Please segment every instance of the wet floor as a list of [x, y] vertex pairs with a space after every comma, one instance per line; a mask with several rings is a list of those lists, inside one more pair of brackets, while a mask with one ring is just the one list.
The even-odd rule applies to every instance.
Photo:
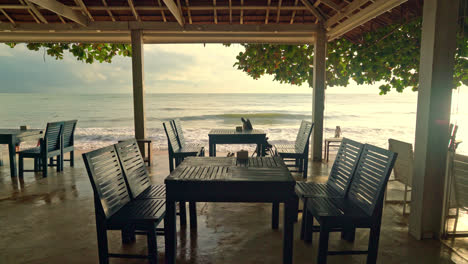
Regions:
[[[48, 178], [42, 178], [40, 173], [25, 172], [24, 182], [10, 176], [8, 165], [0, 168], [0, 263], [98, 263], [92, 188], [80, 157], [75, 163], [75, 168], [70, 168], [66, 162], [63, 172], [57, 173], [50, 167]], [[259, 204], [199, 203], [198, 208], [198, 230], [178, 229], [177, 263], [282, 263], [282, 224], [279, 230], [271, 230], [271, 204]], [[398, 203], [387, 203], [384, 210], [378, 260], [379, 263], [468, 263], [468, 239], [455, 239], [441, 242], [436, 240], [416, 241], [407, 232], [408, 216], [402, 216], [402, 205]], [[295, 226], [294, 255], [294, 263], [315, 263], [319, 236], [314, 236], [313, 243], [307, 246], [299, 239], [300, 215], [299, 221]], [[138, 237], [136, 243], [129, 245], [121, 245], [120, 232], [113, 231], [108, 233], [111, 252], [146, 253], [146, 237]], [[330, 250], [347, 249], [367, 249], [368, 231], [358, 229], [355, 243], [343, 242], [337, 233], [330, 236]], [[151, 174], [153, 183], [162, 183], [168, 172], [167, 155], [155, 155]], [[309, 180], [318, 181], [326, 181], [331, 163], [316, 163], [310, 166]], [[328, 263], [365, 263], [365, 256], [328, 256]], [[401, 188], [392, 182], [388, 196], [392, 200], [401, 195]], [[164, 263], [164, 237], [158, 237], [159, 262]], [[143, 260], [111, 259], [111, 263], [147, 263]], [[31, 162], [25, 165], [31, 167]]]

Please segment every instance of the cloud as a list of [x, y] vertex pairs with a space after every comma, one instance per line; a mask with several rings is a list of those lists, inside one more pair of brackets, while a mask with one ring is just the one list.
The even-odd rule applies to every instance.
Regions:
[[[144, 45], [145, 84], [147, 93], [198, 92], [256, 92], [260, 93], [283, 92], [311, 93], [307, 86], [301, 87], [282, 84], [273, 81], [271, 76], [266, 76], [258, 80], [254, 80], [242, 72], [233, 67], [236, 55], [243, 49], [241, 45], [232, 45], [228, 47], [217, 44], [209, 44], [205, 46], [201, 44], [162, 44], [160, 45]], [[0, 92], [42, 92], [103, 93], [130, 93], [132, 89], [132, 73], [131, 58], [125, 57], [114, 57], [112, 64], [100, 63], [88, 64], [78, 61], [70, 53], [65, 53], [63, 60], [57, 60], [44, 54], [43, 51], [30, 51], [22, 44], [12, 49], [5, 45], [0, 45], [0, 77], [2, 81]]]

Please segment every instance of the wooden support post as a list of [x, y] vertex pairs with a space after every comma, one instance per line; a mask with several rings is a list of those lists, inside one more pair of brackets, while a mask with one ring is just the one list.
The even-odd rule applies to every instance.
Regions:
[[325, 91], [326, 83], [325, 85], [326, 59], [327, 43], [325, 30], [322, 25], [317, 32], [314, 54], [313, 91], [313, 95], [312, 115], [314, 126], [312, 136], [312, 157], [314, 161], [321, 161], [322, 159], [323, 126], [324, 112], [324, 107]]
[[446, 166], [446, 159], [448, 147], [452, 89], [453, 85], [454, 57], [456, 42], [456, 34], [459, 0], [424, 0], [420, 59], [418, 100], [416, 128], [414, 172], [412, 187], [409, 230], [410, 234], [418, 239], [431, 238], [438, 238], [441, 233], [441, 223], [443, 212], [444, 182]]
[[[140, 30], [131, 30], [132, 56], [132, 65], [133, 87], [134, 112], [135, 139], [142, 139], [146, 138], [145, 120], [144, 87], [144, 61], [143, 56], [144, 51], [142, 31]], [[140, 142], [139, 146], [143, 157], [145, 157], [145, 151], [144, 144]]]

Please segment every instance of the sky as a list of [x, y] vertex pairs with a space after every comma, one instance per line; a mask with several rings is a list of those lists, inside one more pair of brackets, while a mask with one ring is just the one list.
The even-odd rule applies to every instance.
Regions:
[[[232, 65], [236, 62], [236, 55], [243, 50], [242, 46], [236, 44], [228, 47], [218, 44], [168, 44], [152, 45], [148, 44], [144, 46], [145, 80], [145, 88], [147, 93], [306, 93], [310, 94], [311, 90], [307, 84], [299, 86], [284, 84], [274, 81], [272, 76], [266, 75], [256, 81]], [[88, 64], [76, 60], [73, 56], [66, 52], [63, 60], [58, 60], [45, 54], [43, 50], [37, 51], [30, 51], [22, 44], [12, 48], [0, 43], [0, 78], [2, 82], [0, 93], [132, 93], [131, 59], [117, 56], [113, 59], [112, 63], [100, 63]], [[349, 85], [348, 87], [328, 88], [327, 92], [366, 93], [379, 93], [378, 86], [365, 86]]]

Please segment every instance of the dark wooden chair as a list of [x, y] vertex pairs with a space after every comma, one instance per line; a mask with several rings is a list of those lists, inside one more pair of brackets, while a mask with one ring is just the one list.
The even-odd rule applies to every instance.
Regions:
[[174, 160], [176, 168], [182, 161], [185, 157], [194, 156], [204, 156], [204, 150], [198, 148], [198, 147], [190, 145], [185, 146], [185, 148], [180, 145], [177, 138], [177, 134], [172, 124], [172, 121], [168, 122], [163, 122], [163, 126], [168, 140], [169, 162], [169, 167], [170, 171], [174, 171]]
[[[166, 199], [166, 190], [164, 184], [155, 185], [151, 184], [148, 172], [145, 165], [136, 139], [130, 139], [128, 140], [122, 141], [115, 145], [120, 162], [128, 184], [131, 197], [138, 200], [143, 199]], [[180, 202], [179, 204], [180, 226], [186, 226], [186, 211], [185, 202]], [[191, 226], [196, 226], [196, 208], [195, 203], [190, 202], [190, 220]]]
[[198, 150], [199, 155], [197, 156], [205, 156], [205, 150], [203, 144], [199, 144], [195, 143], [191, 144], [186, 143], [185, 138], [183, 132], [181, 123], [179, 119], [174, 119], [176, 120], [172, 120], [172, 122], [173, 130], [176, 132], [177, 140], [181, 149], [189, 149]]
[[304, 238], [305, 224], [305, 219], [307, 216], [307, 202], [308, 198], [320, 197], [333, 198], [344, 198], [349, 188], [352, 177], [355, 171], [364, 145], [360, 143], [344, 137], [338, 151], [328, 179], [326, 183], [304, 182], [297, 182], [295, 189], [299, 199], [303, 201], [304, 207], [301, 234], [301, 238]]
[[[54, 166], [55, 166], [60, 163], [62, 166], [62, 170], [63, 168], [64, 161], [66, 161], [70, 162], [70, 166], [74, 168], [74, 134], [77, 122], [77, 120], [70, 120], [68, 121], [63, 121], [63, 145], [62, 149], [61, 160], [59, 161], [53, 158], [50, 158], [49, 165]], [[66, 153], [70, 153], [69, 155], [69, 159], [64, 159], [64, 154]]]
[[[35, 171], [42, 170], [43, 174], [43, 177], [47, 177], [48, 165], [48, 159], [50, 158], [57, 157], [57, 162], [56, 166], [58, 172], [63, 170], [62, 163], [60, 162], [62, 153], [63, 126], [63, 122], [53, 122], [47, 124], [46, 131], [43, 138], [39, 138], [39, 145], [40, 146], [24, 150], [18, 152], [19, 156], [19, 177], [23, 178], [25, 171]], [[24, 158], [34, 158], [34, 170], [24, 170]]]
[[275, 145], [275, 149], [276, 154], [280, 156], [286, 160], [293, 159], [295, 163], [293, 166], [299, 168], [298, 172], [303, 172], [303, 178], [307, 178], [308, 165], [309, 145], [309, 140], [311, 133], [314, 124], [308, 121], [303, 120], [299, 129], [296, 139], [295, 144], [285, 145]]
[[[318, 259], [319, 264], [326, 263], [328, 255], [367, 254], [367, 263], [376, 263], [378, 253], [378, 249], [385, 188], [395, 162], [397, 154], [387, 150], [366, 144], [364, 147], [348, 191], [344, 198], [336, 198], [316, 197], [308, 199], [307, 206], [308, 214], [306, 226], [306, 236], [311, 237], [313, 232], [320, 232]], [[348, 251], [329, 251], [328, 247], [329, 233], [339, 231], [343, 234], [353, 233], [343, 237], [348, 240], [354, 240], [354, 230], [357, 228], [370, 228], [368, 250]], [[313, 220], [314, 218], [319, 222], [320, 226], [313, 226]]]
[[[161, 223], [165, 216], [165, 199], [132, 199], [128, 191], [128, 187], [125, 180], [118, 157], [116, 150], [114, 146], [109, 146], [94, 151], [83, 154], [83, 158], [94, 193], [95, 213], [99, 255], [99, 263], [109, 263], [109, 257], [124, 258], [148, 258], [150, 263], [157, 263], [157, 243], [156, 236], [159, 229], [155, 228]], [[138, 230], [138, 234], [145, 234], [147, 237], [148, 255], [123, 254], [109, 253], [107, 237], [107, 230], [118, 230], [122, 231], [122, 240], [124, 240], [124, 234], [129, 231]]]

